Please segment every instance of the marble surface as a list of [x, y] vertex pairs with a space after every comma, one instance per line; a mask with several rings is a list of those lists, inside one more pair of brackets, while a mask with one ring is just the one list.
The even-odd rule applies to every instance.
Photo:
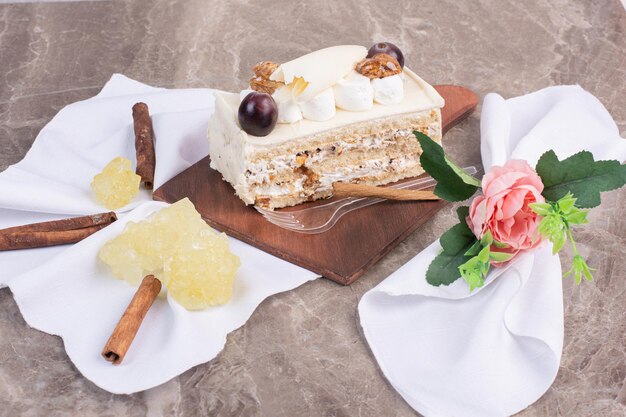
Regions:
[[[402, 47], [409, 65], [431, 83], [454, 83], [474, 88], [481, 96], [494, 90], [509, 98], [550, 85], [578, 83], [596, 95], [607, 106], [626, 137], [626, 13], [618, 0], [481, 0], [467, 3], [452, 0], [307, 2], [273, 1], [136, 0], [131, 2], [111, 1], [0, 4], [0, 170], [22, 159], [38, 132], [62, 106], [94, 95], [115, 71], [150, 84], [167, 87], [214, 87], [238, 91], [249, 77], [251, 65], [262, 59], [283, 61], [320, 47], [344, 43], [370, 44], [379, 40], [391, 40]], [[97, 416], [208, 416], [412, 416], [417, 415], [385, 381], [360, 334], [356, 306], [361, 296], [431, 242], [454, 221], [453, 206], [448, 206], [349, 288], [322, 279], [264, 301], [247, 324], [230, 335], [225, 349], [214, 361], [195, 367], [160, 387], [130, 396], [112, 395], [96, 387], [80, 375], [67, 357], [60, 339], [29, 328], [22, 318], [8, 289], [0, 290], [0, 416]], [[602, 207], [591, 212], [591, 226], [575, 232], [582, 253], [596, 269], [596, 282], [578, 287], [565, 280], [565, 343], [561, 368], [552, 389], [519, 416], [626, 416], [626, 190], [604, 194]], [[479, 120], [476, 114], [446, 135], [446, 146], [461, 164], [479, 163]], [[569, 265], [572, 252], [565, 251], [561, 259]]]

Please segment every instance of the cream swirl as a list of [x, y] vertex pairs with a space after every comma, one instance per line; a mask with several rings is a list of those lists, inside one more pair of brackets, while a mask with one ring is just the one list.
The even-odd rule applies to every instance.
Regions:
[[344, 110], [353, 111], [362, 111], [371, 109], [373, 105], [373, 100], [374, 94], [372, 86], [368, 78], [353, 70], [349, 75], [341, 79], [333, 87], [337, 107]]
[[374, 93], [374, 99], [376, 102], [384, 105], [395, 104], [402, 102], [404, 95], [404, 83], [400, 73], [389, 77], [370, 80]]
[[289, 86], [284, 86], [275, 91], [272, 96], [277, 104], [278, 112], [278, 117], [277, 122], [290, 124], [302, 120], [303, 116], [299, 106], [293, 101], [291, 87]]
[[299, 105], [303, 116], [306, 119], [314, 121], [326, 121], [331, 119], [335, 116], [336, 112], [335, 98], [334, 97], [333, 88], [328, 88], [309, 100]]

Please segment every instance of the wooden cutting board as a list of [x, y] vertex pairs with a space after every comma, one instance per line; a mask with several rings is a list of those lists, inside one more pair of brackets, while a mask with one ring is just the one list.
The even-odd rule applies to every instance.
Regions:
[[[347, 214], [332, 228], [324, 233], [309, 235], [286, 230], [268, 222], [254, 208], [247, 206], [236, 196], [231, 186], [221, 178], [221, 174], [209, 167], [209, 156], [173, 178], [154, 192], [154, 199], [172, 203], [188, 196], [209, 225], [269, 253], [310, 270], [343, 285], [351, 284], [400, 242], [437, 212], [445, 202], [383, 202], [363, 208]], [[443, 133], [471, 114], [477, 105], [478, 97], [470, 90], [460, 86], [442, 85], [435, 87], [447, 102], [442, 111]]]

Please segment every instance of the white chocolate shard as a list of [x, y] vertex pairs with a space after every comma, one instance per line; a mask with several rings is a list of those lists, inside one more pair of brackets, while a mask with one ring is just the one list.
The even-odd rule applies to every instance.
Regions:
[[339, 80], [351, 72], [356, 64], [367, 56], [367, 50], [364, 46], [352, 45], [343, 45], [322, 49], [308, 54], [283, 64], [269, 76], [271, 80], [284, 82], [287, 86], [293, 83], [293, 100], [298, 103], [307, 102], [325, 90], [331, 87]]

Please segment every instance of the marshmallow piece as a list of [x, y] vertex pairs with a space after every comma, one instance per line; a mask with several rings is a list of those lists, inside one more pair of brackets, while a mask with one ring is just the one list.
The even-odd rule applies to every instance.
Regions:
[[328, 88], [309, 100], [299, 105], [303, 116], [306, 119], [316, 121], [326, 121], [334, 117], [336, 113], [334, 93], [333, 92], [333, 88]]
[[370, 80], [374, 93], [374, 101], [384, 105], [400, 103], [403, 99], [404, 95], [403, 80], [399, 73], [388, 77]]
[[349, 75], [339, 80], [333, 88], [337, 107], [349, 111], [362, 111], [370, 109], [373, 105], [374, 93], [370, 79], [353, 70]]
[[253, 92], [254, 92], [254, 90], [248, 89], [244, 89], [243, 91], [242, 89], [239, 95], [239, 98], [240, 102], [249, 94]]
[[278, 114], [277, 122], [290, 124], [302, 120], [303, 117], [299, 105], [292, 100], [292, 88], [289, 86], [283, 86], [274, 92], [272, 96], [277, 104]]

